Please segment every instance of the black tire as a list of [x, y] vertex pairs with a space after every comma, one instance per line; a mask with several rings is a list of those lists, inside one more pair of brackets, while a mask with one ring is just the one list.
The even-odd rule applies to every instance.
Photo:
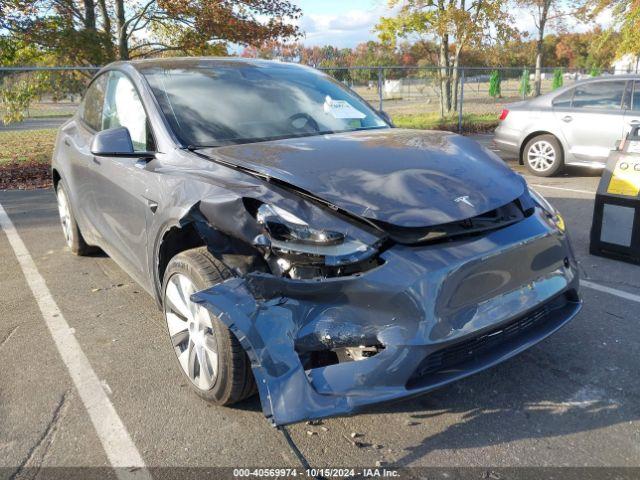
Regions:
[[[526, 144], [523, 150], [522, 157], [523, 162], [529, 172], [534, 175], [542, 177], [548, 177], [556, 175], [560, 173], [564, 167], [564, 156], [562, 146], [556, 137], [550, 134], [546, 134], [533, 137]], [[543, 150], [548, 153], [548, 157], [553, 157], [550, 164], [548, 158], [542, 159]]]
[[[75, 218], [72, 205], [68, 195], [68, 188], [63, 180], [59, 180], [56, 189], [56, 194], [58, 202], [58, 208], [65, 241], [73, 254], [80, 256], [87, 255], [95, 251], [95, 248], [87, 244], [83, 237]], [[68, 223], [68, 228], [65, 224], [65, 219], [63, 215], [61, 204], [62, 201], [66, 202], [67, 213], [66, 220]]]
[[217, 346], [217, 374], [211, 388], [203, 389], [198, 386], [185, 370], [178, 359], [178, 351], [181, 347], [176, 347], [171, 339], [167, 317], [167, 312], [172, 310], [171, 303], [167, 298], [167, 288], [172, 278], [179, 274], [188, 278], [193, 284], [197, 291], [205, 289], [219, 283], [232, 276], [231, 272], [208, 251], [206, 247], [199, 247], [180, 253], [171, 259], [164, 274], [162, 291], [165, 320], [171, 346], [176, 354], [176, 363], [179, 370], [188, 381], [188, 385], [201, 397], [210, 402], [217, 405], [230, 405], [243, 400], [255, 393], [256, 389], [249, 358], [233, 333], [217, 318], [213, 314], [209, 314], [213, 332], [213, 339]]

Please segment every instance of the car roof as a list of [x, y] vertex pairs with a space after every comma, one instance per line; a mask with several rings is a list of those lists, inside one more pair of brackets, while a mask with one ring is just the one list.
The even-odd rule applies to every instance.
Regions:
[[640, 80], [640, 74], [609, 74], [607, 75], [602, 75], [585, 79], [581, 79], [575, 83], [586, 83], [595, 81], [610, 80]]
[[227, 66], [244, 67], [279, 67], [310, 68], [299, 64], [285, 62], [274, 60], [269, 60], [239, 57], [171, 57], [167, 58], [158, 58], [134, 60], [119, 62], [113, 65], [121, 64], [128, 64], [140, 71], [155, 68], [169, 69], [178, 68], [192, 68], [196, 67], [201, 68], [211, 68]]

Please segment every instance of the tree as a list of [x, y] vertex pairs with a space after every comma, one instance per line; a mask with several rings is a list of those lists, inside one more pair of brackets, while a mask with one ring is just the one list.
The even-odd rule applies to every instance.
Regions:
[[2, 121], [5, 125], [14, 122], [19, 122], [23, 120], [25, 113], [28, 110], [30, 103], [40, 97], [44, 80], [43, 75], [29, 76], [31, 75], [22, 75], [4, 82], [0, 93], [0, 104], [3, 108]]
[[555, 50], [555, 56], [559, 64], [570, 69], [583, 69], [590, 70], [593, 65], [604, 69], [609, 68], [615, 57], [616, 51], [620, 42], [620, 34], [610, 30], [604, 31], [599, 27], [595, 27], [594, 29], [586, 32], [567, 33], [558, 36], [558, 40]]
[[[537, 34], [535, 68], [535, 96], [540, 95], [541, 89], [541, 71], [543, 63], [543, 44], [546, 25], [549, 20], [549, 13], [555, 0], [519, 0], [520, 4], [531, 7], [530, 8], [533, 12], [534, 21], [537, 32]], [[527, 83], [528, 81], [528, 74], [527, 76]]]
[[636, 0], [588, 0], [587, 18], [591, 20], [596, 19], [597, 16], [604, 11], [610, 11], [613, 19], [613, 28], [609, 33], [616, 30], [619, 32], [618, 37], [616, 53], [620, 56], [626, 54], [640, 55], [640, 3]]
[[563, 73], [562, 69], [558, 68], [554, 69], [552, 84], [552, 89], [555, 90], [563, 86]]
[[620, 33], [621, 41], [617, 52], [621, 55], [628, 53], [632, 53], [636, 56], [640, 54], [640, 4], [636, 1], [624, 0], [614, 4], [614, 17], [615, 21], [620, 28]]
[[511, 17], [508, 12], [506, 0], [389, 0], [389, 6], [399, 8], [396, 17], [382, 18], [376, 27], [380, 40], [394, 45], [398, 38], [420, 37], [424, 40], [434, 38], [438, 48], [438, 75], [441, 93], [441, 114], [444, 115], [457, 108], [458, 75], [461, 53], [470, 45], [478, 45], [490, 40], [489, 32], [494, 31], [498, 37], [505, 38], [515, 33]]
[[556, 27], [560, 26], [564, 18], [569, 15], [579, 16], [584, 10], [584, 0], [569, 0], [569, 2], [558, 0], [516, 0], [517, 4], [528, 9], [531, 13], [533, 17], [536, 30], [536, 47], [535, 68], [534, 93], [537, 97], [541, 93], [542, 71], [544, 60], [544, 53], [545, 31], [550, 24], [555, 24]]
[[248, 45], [259, 45], [269, 40], [296, 37], [299, 29], [290, 21], [300, 18], [300, 9], [287, 0], [130, 0], [59, 0], [0, 0], [0, 29], [50, 52], [55, 52], [62, 62], [102, 64], [115, 58], [126, 59], [172, 52], [188, 54], [218, 53], [225, 50], [226, 42]]
[[593, 33], [593, 37], [589, 42], [589, 46], [587, 58], [585, 62], [585, 67], [589, 68], [594, 65], [602, 70], [611, 68], [612, 64], [616, 57], [616, 52], [625, 53], [629, 53], [620, 50], [620, 46], [625, 44], [622, 41], [622, 34], [611, 29], [606, 31], [596, 28]]
[[490, 77], [489, 88], [489, 95], [494, 98], [501, 98], [501, 79], [499, 70], [493, 70]]
[[528, 96], [531, 92], [530, 75], [529, 69], [525, 68], [522, 73], [519, 88], [519, 93], [524, 97]]
[[244, 48], [241, 54], [242, 57], [251, 58], [259, 58], [273, 60], [275, 59], [290, 62], [296, 62], [300, 60], [303, 51], [305, 47], [300, 43], [289, 43], [271, 39], [260, 45], [250, 45]]

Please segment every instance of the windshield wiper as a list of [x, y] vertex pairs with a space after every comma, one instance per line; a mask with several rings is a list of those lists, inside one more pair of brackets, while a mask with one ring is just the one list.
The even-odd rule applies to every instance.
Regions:
[[268, 141], [281, 140], [293, 138], [298, 138], [336, 133], [333, 131], [323, 131], [321, 132], [308, 132], [297, 134], [290, 134], [267, 137], [240, 138], [230, 139], [224, 139], [225, 143], [210, 145], [192, 145], [186, 146], [187, 150], [195, 150], [207, 148], [214, 148], [233, 145], [239, 145], [243, 144], [264, 142]]
[[237, 145], [289, 139], [324, 135], [337, 134], [358, 131], [390, 128], [387, 126], [376, 126], [372, 127], [361, 127], [344, 130], [330, 130], [315, 132], [306, 132], [298, 134], [289, 134], [267, 137], [241, 138], [223, 140], [226, 143], [203, 145], [188, 145], [185, 149], [192, 151], [209, 148], [216, 148], [233, 145]]

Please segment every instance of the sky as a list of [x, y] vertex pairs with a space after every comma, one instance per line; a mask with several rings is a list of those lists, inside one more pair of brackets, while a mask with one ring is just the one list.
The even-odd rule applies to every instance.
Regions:
[[[372, 30], [381, 16], [388, 16], [392, 13], [387, 6], [387, 0], [291, 0], [302, 9], [303, 17], [298, 23], [307, 36], [301, 40], [306, 46], [331, 45], [339, 47], [353, 47], [360, 43], [378, 39]], [[523, 9], [512, 9], [516, 25], [521, 31], [533, 33], [535, 28], [531, 14]], [[595, 24], [587, 25], [578, 23], [571, 19], [567, 19], [568, 26], [574, 31], [584, 31], [592, 28]], [[609, 13], [604, 13], [596, 22], [606, 29], [610, 22], [610, 17]]]
[[330, 44], [339, 47], [353, 47], [360, 43], [375, 39], [375, 34], [371, 31], [381, 16], [389, 13], [386, 0], [291, 0], [302, 9], [303, 17], [299, 23], [302, 30], [307, 34], [302, 40], [306, 46], [324, 45]]

